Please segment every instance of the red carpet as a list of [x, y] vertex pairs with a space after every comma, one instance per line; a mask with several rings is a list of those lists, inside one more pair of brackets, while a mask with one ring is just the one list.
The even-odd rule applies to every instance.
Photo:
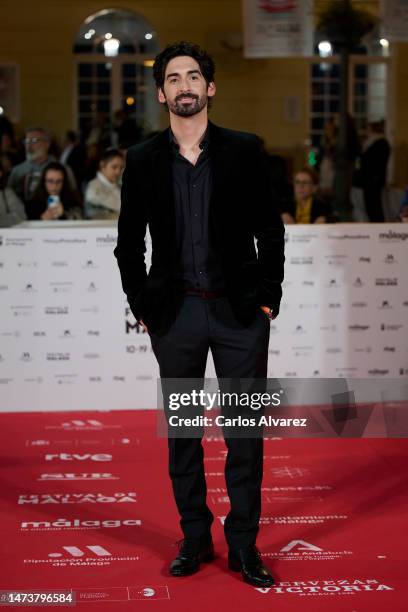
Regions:
[[156, 412], [150, 411], [71, 413], [11, 413], [0, 415], [2, 498], [1, 540], [2, 544], [1, 589], [73, 589], [82, 608], [86, 605], [94, 612], [106, 610], [212, 611], [225, 610], [260, 612], [266, 610], [289, 611], [406, 611], [408, 604], [407, 552], [408, 448], [407, 440], [265, 440], [265, 467], [263, 487], [263, 520], [258, 543], [265, 559], [271, 566], [277, 578], [277, 587], [261, 591], [243, 583], [240, 576], [226, 569], [226, 548], [221, 522], [228, 509], [223, 472], [225, 448], [223, 441], [205, 441], [210, 506], [216, 518], [212, 529], [218, 558], [190, 578], [173, 578], [167, 574], [168, 564], [177, 551], [176, 542], [181, 536], [167, 471], [167, 441], [156, 437]]

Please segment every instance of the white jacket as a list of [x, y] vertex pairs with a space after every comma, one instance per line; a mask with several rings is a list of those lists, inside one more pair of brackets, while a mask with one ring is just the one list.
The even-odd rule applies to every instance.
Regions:
[[7, 187], [3, 190], [0, 189], [0, 227], [10, 227], [26, 220], [27, 218], [24, 205], [16, 194], [13, 189]]
[[103, 217], [107, 217], [105, 213], [113, 213], [111, 217], [117, 217], [119, 213], [121, 200], [120, 199], [120, 186], [116, 183], [112, 183], [100, 172], [98, 172], [96, 178], [90, 181], [86, 189], [85, 196], [85, 206], [86, 216], [89, 218], [97, 218], [101, 212]]

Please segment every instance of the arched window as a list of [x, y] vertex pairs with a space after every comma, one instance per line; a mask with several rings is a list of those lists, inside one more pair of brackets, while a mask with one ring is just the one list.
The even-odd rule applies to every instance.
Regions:
[[[83, 140], [91, 144], [99, 144], [103, 146], [128, 146], [140, 140], [150, 133], [159, 129], [160, 107], [156, 100], [156, 92], [152, 75], [153, 59], [159, 49], [157, 38], [152, 25], [143, 17], [131, 11], [118, 9], [105, 9], [85, 19], [76, 36], [73, 49], [76, 62], [76, 124]], [[127, 132], [119, 129], [125, 120], [128, 127]]]
[[[359, 135], [364, 138], [366, 122], [387, 120], [387, 72], [389, 57], [389, 48], [388, 41], [382, 38], [378, 28], [376, 28], [363, 38], [360, 45], [353, 50], [349, 60], [349, 78], [350, 82], [348, 106], [348, 110], [354, 118]], [[313, 147], [319, 147], [322, 139], [325, 124], [339, 112], [340, 79], [338, 50], [316, 36], [315, 42], [315, 57], [310, 60], [310, 142]], [[316, 56], [320, 56], [318, 61]]]

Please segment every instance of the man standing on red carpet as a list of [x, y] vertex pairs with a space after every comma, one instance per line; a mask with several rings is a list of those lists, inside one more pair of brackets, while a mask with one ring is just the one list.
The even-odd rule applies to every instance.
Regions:
[[[169, 46], [156, 57], [153, 71], [160, 103], [167, 107], [171, 126], [153, 139], [129, 148], [123, 180], [121, 210], [118, 225], [118, 241], [114, 253], [118, 261], [123, 287], [136, 320], [148, 330], [162, 379], [200, 379], [204, 377], [208, 352], [210, 348], [218, 378], [266, 379], [270, 321], [278, 315], [284, 264], [284, 230], [270, 186], [267, 166], [259, 138], [254, 135], [222, 128], [208, 121], [208, 107], [216, 91], [214, 79], [215, 67], [212, 58], [197, 45], [182, 42]], [[271, 572], [263, 563], [256, 545], [261, 509], [261, 486], [263, 471], [263, 437], [228, 438], [225, 477], [231, 507], [223, 526], [229, 549], [228, 563], [231, 570], [241, 571], [244, 581], [257, 586], [271, 586], [274, 582]], [[169, 471], [184, 537], [178, 556], [170, 564], [172, 576], [185, 576], [199, 571], [200, 563], [215, 558], [210, 526], [214, 518], [206, 502], [206, 486], [201, 438], [169, 437]], [[144, 257], [147, 224], [152, 238], [152, 265], [147, 275]]]

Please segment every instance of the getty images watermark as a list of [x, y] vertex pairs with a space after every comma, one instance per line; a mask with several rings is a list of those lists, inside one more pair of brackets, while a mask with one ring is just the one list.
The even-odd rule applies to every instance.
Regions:
[[158, 403], [159, 409], [158, 436], [183, 437], [222, 436], [227, 437], [315, 437], [319, 438], [334, 437], [354, 438], [359, 437], [408, 437], [408, 379], [355, 379], [335, 378], [303, 379], [163, 379], [158, 382]]
[[[193, 389], [190, 393], [186, 392], [180, 393], [174, 392], [170, 394], [168, 404], [169, 411], [176, 411], [183, 407], [192, 408], [203, 408], [208, 412], [220, 407], [237, 408], [239, 412], [244, 408], [249, 408], [255, 412], [270, 406], [280, 406], [282, 390], [273, 393], [247, 392], [223, 392], [219, 390], [211, 392]], [[275, 418], [270, 415], [262, 415], [257, 418], [243, 415], [238, 412], [235, 416], [220, 414], [214, 417], [206, 415], [184, 416], [170, 414], [167, 421], [171, 427], [206, 427], [214, 425], [224, 427], [262, 427], [267, 425], [282, 426], [306, 426], [306, 418], [298, 419]]]

